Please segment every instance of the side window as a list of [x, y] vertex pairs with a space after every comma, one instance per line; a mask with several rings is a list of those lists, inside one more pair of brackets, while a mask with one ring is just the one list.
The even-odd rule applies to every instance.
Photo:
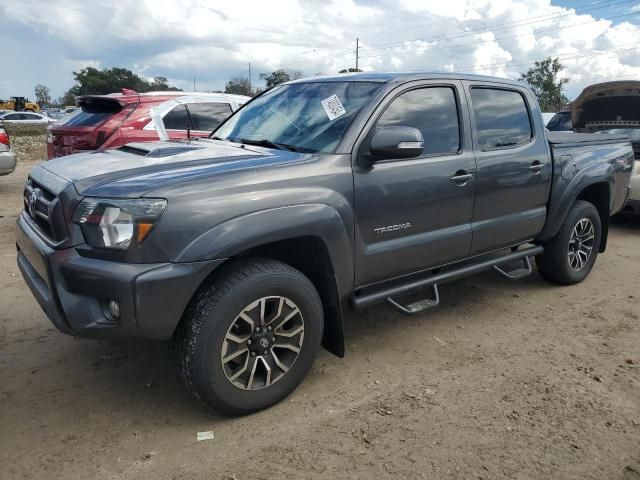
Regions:
[[454, 90], [450, 87], [426, 87], [403, 93], [388, 106], [377, 122], [376, 127], [397, 126], [413, 127], [421, 131], [424, 139], [424, 155], [457, 153], [460, 149], [460, 133], [458, 111]]
[[25, 120], [42, 120], [42, 117], [32, 114], [23, 114]]
[[8, 121], [15, 120], [20, 120], [22, 119], [22, 115], [20, 114], [9, 114], [4, 117], [4, 120], [10, 120]]
[[216, 128], [227, 118], [231, 115], [232, 111], [230, 105], [226, 103], [215, 103], [198, 103], [188, 104], [189, 111], [193, 124], [194, 130], [205, 131], [212, 131]]
[[165, 115], [163, 119], [165, 128], [167, 129], [182, 130], [187, 130], [189, 127], [187, 112], [184, 103], [173, 108], [170, 112]]
[[532, 137], [532, 130], [528, 110], [523, 96], [518, 92], [510, 90], [503, 90], [487, 88], [471, 88], [471, 96], [477, 131], [478, 143], [481, 148], [486, 149], [515, 146], [528, 142]]

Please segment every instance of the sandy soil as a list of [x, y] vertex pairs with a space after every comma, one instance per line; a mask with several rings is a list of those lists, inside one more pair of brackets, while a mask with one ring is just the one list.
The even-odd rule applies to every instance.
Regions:
[[[14, 175], [0, 178], [0, 472], [3, 479], [41, 478], [270, 479], [274, 478], [511, 479], [640, 479], [640, 241], [640, 219], [628, 218], [615, 220], [607, 253], [600, 257], [591, 276], [579, 286], [557, 288], [535, 274], [515, 284], [491, 272], [442, 287], [443, 307], [409, 319], [384, 305], [347, 319], [347, 357], [341, 360], [323, 351], [309, 377], [291, 397], [271, 409], [243, 419], [220, 418], [191, 399], [179, 383], [164, 343], [113, 343], [73, 339], [54, 330], [28, 292], [16, 267], [12, 230], [21, 202], [20, 193], [27, 169], [22, 165]], [[195, 441], [200, 431], [214, 431], [214, 440]]]

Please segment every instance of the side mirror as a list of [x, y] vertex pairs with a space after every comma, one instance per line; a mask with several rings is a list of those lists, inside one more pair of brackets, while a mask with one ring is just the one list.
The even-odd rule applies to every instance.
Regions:
[[412, 127], [398, 126], [380, 127], [375, 133], [371, 141], [370, 152], [375, 157], [400, 159], [398, 158], [411, 158], [416, 157], [422, 154], [424, 150], [424, 140], [421, 132], [417, 129]]

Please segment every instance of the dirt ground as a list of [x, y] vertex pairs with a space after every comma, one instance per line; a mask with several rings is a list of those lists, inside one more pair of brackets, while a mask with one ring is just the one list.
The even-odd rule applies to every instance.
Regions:
[[[21, 205], [21, 188], [28, 169], [22, 165], [14, 175], [0, 178], [0, 478], [121, 479], [339, 479], [640, 479], [640, 219], [615, 219], [608, 248], [585, 283], [571, 287], [552, 286], [536, 274], [516, 283], [489, 272], [441, 288], [442, 307], [411, 318], [383, 305], [347, 319], [347, 356], [342, 360], [322, 351], [310, 375], [292, 396], [269, 410], [244, 418], [222, 418], [189, 398], [178, 380], [164, 343], [112, 343], [73, 339], [54, 330], [26, 288], [16, 267], [12, 228]], [[214, 439], [196, 442], [197, 432], [214, 431]]]

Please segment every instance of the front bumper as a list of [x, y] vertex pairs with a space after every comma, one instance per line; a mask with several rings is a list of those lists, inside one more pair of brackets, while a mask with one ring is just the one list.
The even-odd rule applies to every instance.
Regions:
[[[104, 338], [146, 337], [164, 339], [171, 337], [176, 328], [189, 301], [202, 282], [225, 259], [185, 263], [128, 264], [83, 257], [73, 248], [55, 250], [39, 235], [24, 212], [18, 217], [16, 230], [17, 260], [19, 268], [27, 284], [38, 302], [52, 323], [62, 332], [70, 335], [93, 338]], [[109, 300], [116, 300], [120, 307], [120, 318], [113, 318], [107, 309]]]
[[15, 170], [16, 164], [16, 154], [10, 150], [6, 152], [0, 152], [0, 175], [7, 175], [11, 173]]

